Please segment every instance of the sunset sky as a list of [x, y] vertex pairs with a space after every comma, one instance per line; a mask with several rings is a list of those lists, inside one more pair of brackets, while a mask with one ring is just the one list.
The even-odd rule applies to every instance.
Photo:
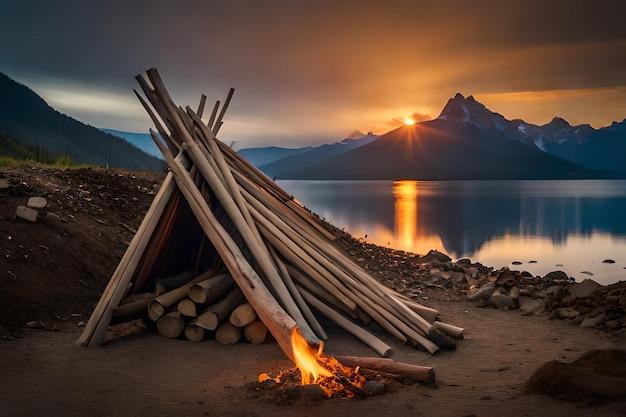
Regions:
[[57, 0], [0, 0], [0, 72], [30, 87], [56, 109], [93, 126], [145, 133], [152, 125], [131, 91], [137, 87], [134, 76], [150, 67], [157, 67], [177, 104], [196, 106], [203, 92], [211, 102], [222, 100], [231, 86], [236, 91], [219, 138], [226, 142], [238, 141], [237, 148], [268, 145], [297, 146], [334, 142], [348, 136], [354, 129], [382, 134], [398, 126], [405, 116], [425, 120], [437, 117], [447, 100], [457, 92], [472, 96], [509, 119], [518, 118], [541, 125], [560, 115], [572, 124], [589, 123], [596, 128], [626, 119], [626, 3], [612, 0], [578, 1], [561, 0], [335, 1], [229, 1], [115, 0], [111, 1]]

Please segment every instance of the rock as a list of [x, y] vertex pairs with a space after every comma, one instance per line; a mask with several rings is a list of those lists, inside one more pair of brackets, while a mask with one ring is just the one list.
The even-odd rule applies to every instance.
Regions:
[[610, 259], [606, 259], [601, 262], [603, 263], [614, 264], [615, 262], [614, 260]]
[[584, 319], [579, 326], [582, 327], [595, 327], [601, 322], [604, 320], [605, 316], [604, 314], [600, 314], [594, 317], [585, 317]]
[[15, 215], [18, 217], [31, 222], [36, 222], [38, 217], [39, 212], [36, 210], [29, 208], [25, 206], [18, 206]]
[[596, 290], [602, 286], [596, 282], [590, 279], [585, 279], [582, 283], [578, 283], [571, 285], [568, 289], [569, 294], [573, 300], [590, 297]]
[[555, 318], [562, 319], [573, 319], [580, 315], [578, 311], [571, 307], [563, 307], [555, 309], [553, 313]]
[[386, 389], [386, 387], [384, 383], [379, 381], [373, 380], [369, 381], [366, 381], [362, 388], [365, 393], [369, 396], [379, 395], [385, 393]]
[[450, 262], [452, 259], [447, 255], [440, 252], [436, 250], [430, 250], [427, 254], [420, 258], [420, 260], [427, 262], [437, 261], [442, 262]]
[[609, 304], [614, 304], [618, 305], [621, 304], [620, 300], [624, 299], [625, 302], [622, 304], [626, 306], [626, 292], [624, 288], [618, 288], [612, 290], [607, 294], [605, 298], [605, 302]]
[[522, 262], [520, 261], [514, 261], [513, 260], [512, 265], [522, 265]]
[[498, 287], [494, 292], [489, 299], [489, 304], [496, 308], [500, 309], [504, 309], [508, 310], [517, 309], [517, 304], [515, 300], [509, 295], [504, 293]]
[[10, 182], [7, 180], [3, 178], [0, 178], [0, 190], [4, 190], [10, 188], [11, 186]]
[[520, 297], [518, 300], [519, 308], [523, 315], [527, 315], [528, 316], [532, 315], [539, 314], [545, 311], [545, 303], [541, 299], [525, 297]]
[[563, 298], [567, 293], [565, 289], [560, 285], [554, 285], [549, 287], [545, 290], [547, 297], [548, 297], [552, 299], [559, 300]]
[[527, 263], [531, 264], [535, 264], [538, 262], [535, 260], [531, 260]]
[[46, 207], [47, 205], [47, 200], [43, 197], [30, 197], [27, 202], [27, 207], [34, 209], [41, 209]]
[[582, 271], [579, 273], [585, 274], [589, 276], [593, 276], [594, 275], [593, 272], [589, 271]]
[[553, 271], [547, 274], [543, 277], [544, 280], [557, 281], [569, 281], [569, 277], [565, 272], [558, 270], [560, 271]]
[[46, 213], [45, 218], [44, 216], [43, 220], [45, 223], [57, 228], [62, 228], [62, 221], [61, 217], [54, 213]]
[[468, 294], [467, 299], [471, 301], [484, 300], [488, 300], [495, 291], [496, 286], [494, 281], [490, 281], [480, 287], [475, 289]]
[[520, 289], [516, 286], [510, 289], [509, 295], [513, 300], [517, 301], [520, 295]]

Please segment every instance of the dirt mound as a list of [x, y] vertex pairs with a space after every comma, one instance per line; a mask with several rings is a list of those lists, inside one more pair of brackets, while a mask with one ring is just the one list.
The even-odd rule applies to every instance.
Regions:
[[[12, 168], [0, 168], [0, 175], [3, 185], [0, 190], [0, 326], [10, 331], [34, 321], [29, 327], [53, 328], [61, 326], [70, 315], [87, 319], [133, 236], [165, 175], [150, 173], [137, 173], [108, 169], [73, 169], [69, 170], [49, 169], [32, 166]], [[16, 207], [27, 204], [28, 197], [45, 197], [48, 205], [41, 211], [52, 214], [44, 221], [30, 222], [16, 217]]]
[[526, 387], [526, 393], [548, 395], [563, 400], [587, 405], [614, 400], [626, 401], [626, 350], [594, 350], [586, 353], [575, 361], [568, 363], [557, 361], [548, 362], [538, 369], [529, 380]]

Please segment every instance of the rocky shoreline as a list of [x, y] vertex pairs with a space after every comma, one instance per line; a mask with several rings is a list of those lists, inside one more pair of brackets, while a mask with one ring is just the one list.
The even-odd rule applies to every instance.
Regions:
[[338, 229], [330, 226], [339, 244], [355, 258], [359, 263], [389, 286], [427, 305], [429, 298], [445, 299], [450, 301], [466, 299], [475, 303], [476, 307], [492, 308], [504, 310], [516, 310], [525, 316], [544, 314], [552, 318], [562, 320], [574, 326], [597, 328], [615, 336], [626, 334], [626, 280], [605, 287], [589, 278], [578, 284], [563, 271], [553, 271], [542, 277], [504, 267], [497, 270], [464, 258], [455, 262], [443, 252], [431, 251], [423, 256], [373, 245], [353, 237]]

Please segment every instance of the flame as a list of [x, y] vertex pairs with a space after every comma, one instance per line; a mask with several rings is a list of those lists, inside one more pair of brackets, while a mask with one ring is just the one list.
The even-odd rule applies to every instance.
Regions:
[[269, 381], [282, 385], [291, 382], [295, 384], [297, 380], [296, 372], [300, 372], [301, 385], [317, 384], [328, 398], [337, 397], [353, 397], [363, 394], [362, 388], [367, 379], [358, 366], [354, 369], [344, 366], [335, 358], [323, 353], [323, 342], [317, 348], [309, 344], [296, 327], [292, 330], [291, 341], [293, 356], [296, 366], [292, 371], [281, 372], [277, 377], [273, 377], [266, 373], [259, 374], [258, 383]]
[[296, 365], [300, 371], [301, 375], [302, 385], [319, 383], [322, 377], [333, 377], [332, 371], [319, 362], [323, 357], [323, 342], [321, 342], [318, 350], [312, 347], [305, 339], [295, 326], [292, 332], [291, 341], [294, 359]]
[[291, 339], [294, 360], [301, 375], [301, 385], [314, 384], [318, 384], [329, 398], [335, 395], [344, 395], [348, 397], [353, 397], [356, 391], [360, 390], [365, 381], [365, 377], [359, 373], [359, 368], [354, 369], [344, 366], [333, 357], [323, 353], [323, 342], [320, 342], [318, 350], [309, 344], [296, 327], [293, 328]]

